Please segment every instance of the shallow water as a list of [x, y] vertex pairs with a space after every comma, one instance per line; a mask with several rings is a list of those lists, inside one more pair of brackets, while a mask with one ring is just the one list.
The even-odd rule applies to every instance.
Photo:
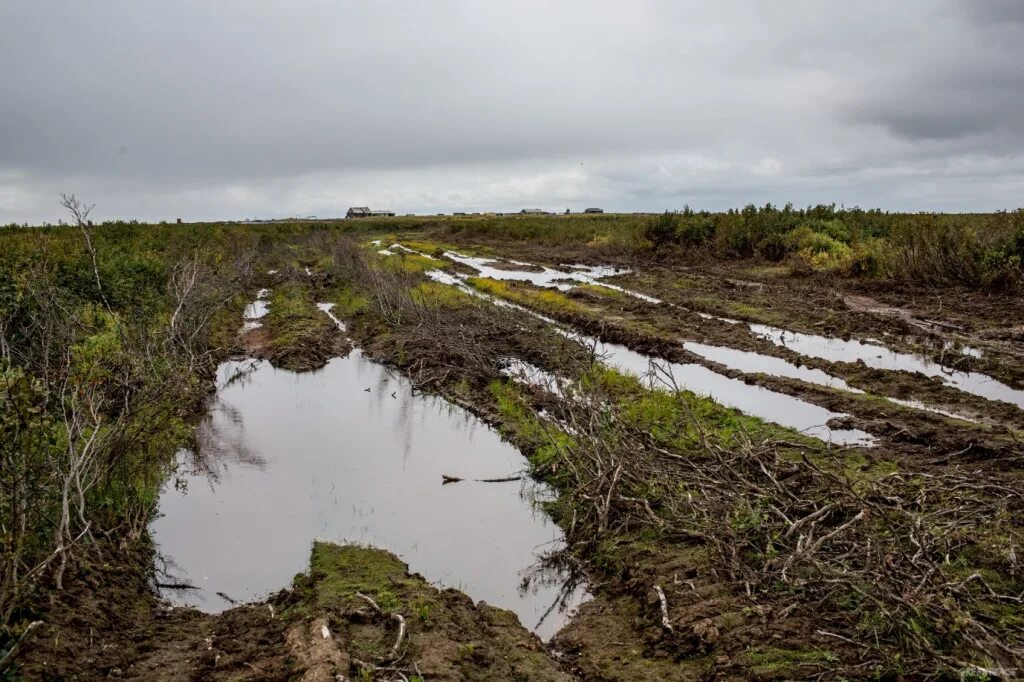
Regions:
[[855, 393], [863, 393], [863, 391], [850, 386], [843, 380], [818, 369], [797, 365], [783, 359], [754, 352], [687, 341], [683, 341], [682, 345], [687, 350], [708, 359], [722, 364], [730, 368], [749, 373], [762, 373], [801, 380], [810, 383]]
[[[175, 581], [193, 584], [200, 589], [167, 591], [172, 600], [214, 612], [231, 606], [218, 592], [240, 601], [256, 599], [288, 585], [295, 574], [306, 569], [313, 539], [368, 544], [393, 551], [434, 584], [459, 588], [475, 599], [513, 610], [525, 626], [548, 638], [569, 616], [556, 610], [541, 625], [537, 623], [558, 597], [559, 585], [544, 584], [522, 593], [519, 583], [540, 553], [557, 547], [562, 533], [530, 500], [549, 493], [536, 484], [463, 482], [442, 486], [442, 473], [467, 479], [503, 477], [526, 468], [522, 455], [476, 418], [444, 401], [412, 393], [409, 383], [353, 352], [349, 357], [332, 359], [321, 371], [296, 374], [253, 361], [225, 363], [220, 369], [221, 387], [215, 407], [199, 429], [200, 457], [182, 453], [183, 472], [166, 486], [160, 500], [160, 514], [150, 529]], [[227, 381], [238, 369], [250, 366], [254, 369], [241, 380]], [[583, 594], [577, 590], [570, 603], [577, 604]]]
[[[792, 428], [805, 434], [829, 442], [845, 445], [869, 445], [875, 440], [869, 433], [856, 429], [831, 429], [826, 423], [832, 419], [846, 416], [788, 395], [780, 393], [719, 374], [701, 365], [675, 363], [653, 360], [657, 366], [667, 371], [678, 388], [689, 390], [699, 395], [711, 397], [715, 402], [769, 422]], [[647, 378], [648, 384], [655, 388], [669, 386], [664, 371], [651, 375], [652, 358], [621, 345], [597, 343], [597, 352], [606, 357], [606, 363], [634, 376]], [[582, 337], [588, 345], [595, 343], [593, 339]]]
[[800, 354], [836, 362], [854, 362], [861, 359], [868, 367], [885, 370], [900, 370], [920, 373], [930, 377], [938, 377], [945, 383], [964, 392], [973, 394], [990, 400], [1003, 401], [1024, 408], [1024, 390], [1015, 389], [989, 376], [980, 373], [954, 371], [921, 357], [891, 350], [883, 346], [856, 340], [848, 340], [789, 331], [765, 325], [751, 324], [750, 329], [756, 335], [767, 339], [780, 346], [788, 348]]
[[246, 305], [243, 314], [243, 330], [250, 330], [262, 327], [262, 323], [260, 320], [269, 312], [269, 306], [266, 300], [271, 290], [263, 288], [257, 294], [256, 300]]
[[[711, 398], [720, 404], [738, 409], [745, 413], [780, 425], [789, 427], [825, 441], [848, 445], [869, 445], [875, 440], [869, 433], [856, 429], [831, 429], [826, 422], [848, 415], [833, 412], [800, 399], [724, 376], [700, 365], [671, 363], [638, 352], [621, 345], [601, 342], [591, 337], [567, 330], [554, 320], [519, 305], [483, 294], [465, 285], [461, 277], [436, 270], [425, 274], [435, 281], [453, 286], [498, 305], [510, 307], [548, 323], [558, 332], [596, 349], [608, 364], [635, 376], [644, 377], [649, 374], [653, 363], [668, 369], [680, 387]], [[665, 386], [663, 381], [653, 381], [650, 385], [661, 388]], [[830, 377], [834, 381], [846, 384], [837, 378]], [[859, 390], [847, 387], [852, 393]], [[542, 387], [550, 383], [546, 378]]]
[[333, 303], [316, 303], [317, 308], [326, 314], [336, 326], [338, 330], [343, 332], [347, 331], [347, 327], [345, 323], [334, 315], [332, 311], [336, 304]]
[[443, 254], [448, 259], [473, 268], [479, 272], [478, 276], [498, 280], [524, 281], [543, 288], [555, 288], [561, 291], [569, 291], [575, 287], [572, 281], [604, 287], [654, 304], [661, 303], [661, 300], [642, 293], [602, 281], [603, 278], [629, 273], [630, 269], [621, 269], [610, 266], [565, 265], [567, 271], [541, 266], [541, 271], [535, 271], [536, 266], [527, 262], [509, 260], [505, 262], [531, 269], [518, 270], [493, 267], [498, 260], [464, 255], [449, 251]]

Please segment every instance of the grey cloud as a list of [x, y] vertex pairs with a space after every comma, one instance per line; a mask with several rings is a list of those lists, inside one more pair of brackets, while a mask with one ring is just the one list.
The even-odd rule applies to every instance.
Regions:
[[[47, 3], [9, 2], [0, 9], [0, 221], [50, 219], [60, 190], [85, 193], [103, 215], [150, 218], [342, 212], [348, 203], [384, 202], [400, 211], [514, 207], [526, 203], [593, 203], [619, 209], [663, 208], [684, 203], [715, 208], [749, 201], [842, 202], [897, 208], [949, 207], [942, 186], [977, 187], [965, 208], [996, 208], [1019, 203], [1024, 111], [1024, 28], [1018, 2], [806, 2], [786, 0], [771, 3], [642, 1], [388, 2], [193, 0], [173, 4], [128, 0], [88, 3], [56, 0]], [[896, 181], [890, 169], [909, 170]]]
[[956, 150], [963, 152], [1005, 152], [1007, 148], [1024, 142], [1024, 72], [1019, 65], [1024, 64], [1024, 3], [1014, 1], [972, 2], [966, 1], [953, 4], [949, 11], [937, 14], [930, 22], [922, 16], [922, 24], [927, 27], [919, 42], [893, 46], [879, 55], [879, 70], [860, 83], [846, 110], [845, 121], [879, 125], [895, 136], [911, 141], [963, 141]]
[[985, 0], [976, 2], [970, 1], [959, 4], [959, 8], [972, 20], [984, 25], [993, 25], [1004, 26], [1008, 24], [1024, 24], [1024, 4], [1016, 0]]

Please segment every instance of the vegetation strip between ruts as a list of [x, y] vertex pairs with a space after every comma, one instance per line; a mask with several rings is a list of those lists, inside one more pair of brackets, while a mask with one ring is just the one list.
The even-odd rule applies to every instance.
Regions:
[[[401, 368], [419, 384], [495, 420], [530, 455], [534, 473], [561, 491], [549, 510], [568, 533], [568, 549], [549, 558], [584, 574], [609, 612], [636, 608], [643, 660], [664, 670], [759, 670], [784, 676], [809, 674], [824, 663], [851, 676], [922, 671], [1005, 671], [1021, 664], [1020, 584], [1014, 549], [1021, 541], [1018, 469], [926, 468], [876, 455], [831, 451], [678, 391], [651, 393], [625, 377], [598, 368], [588, 353], [510, 311], [478, 304], [462, 293], [422, 279], [431, 259], [380, 257], [345, 240], [331, 224], [150, 226], [128, 223], [92, 226], [86, 206], [69, 197], [73, 226], [5, 229], [0, 235], [0, 402], [3, 547], [0, 604], [3, 666], [11, 665], [45, 626], [48, 601], [141, 540], [175, 450], [190, 440], [192, 419], [203, 412], [218, 360], [240, 349], [234, 336], [246, 298], [271, 268], [279, 270], [262, 352], [282, 366], [315, 367], [344, 346], [314, 303], [329, 294], [369, 354]], [[1010, 290], [1020, 287], [1024, 234], [1020, 213], [971, 216], [909, 216], [819, 207], [804, 211], [752, 207], [724, 214], [684, 212], [653, 218], [625, 216], [369, 221], [345, 231], [435, 229], [439, 241], [532, 239], [597, 256], [631, 253], [661, 261], [680, 251], [785, 262], [790, 271]], [[500, 377], [505, 358], [516, 357], [566, 379], [561, 398]], [[608, 663], [586, 646], [570, 654], [580, 668]]]

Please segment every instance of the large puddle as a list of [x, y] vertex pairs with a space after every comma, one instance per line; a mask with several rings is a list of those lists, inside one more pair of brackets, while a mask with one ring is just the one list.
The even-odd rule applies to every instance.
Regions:
[[[425, 274], [435, 281], [454, 286], [465, 292], [496, 304], [515, 308], [546, 322], [565, 335], [595, 349], [606, 363], [634, 376], [650, 379], [651, 388], [666, 388], [666, 371], [677, 387], [711, 398], [722, 405], [735, 408], [751, 416], [794, 429], [812, 437], [842, 445], [871, 445], [875, 439], [869, 433], [856, 429], [834, 429], [828, 426], [828, 421], [846, 416], [796, 398], [719, 374], [701, 365], [673, 363], [657, 359], [620, 345], [600, 342], [593, 338], [563, 328], [556, 321], [517, 305], [481, 293], [467, 286], [460, 276], [433, 269]], [[857, 392], [839, 379], [818, 370], [802, 368], [769, 356], [758, 356], [781, 363], [779, 369], [798, 378]], [[723, 362], [752, 362], [756, 354], [722, 354], [733, 349], [688, 343], [687, 349]], [[654, 366], [661, 368], [658, 373], [651, 372]]]
[[[832, 361], [853, 362], [861, 359], [868, 367], [886, 370], [903, 370], [940, 378], [947, 384], [962, 391], [992, 400], [1008, 402], [1024, 409], [1024, 390], [1015, 389], [985, 374], [951, 370], [920, 356], [897, 352], [871, 341], [847, 340], [794, 332], [761, 324], [749, 324], [753, 334], [806, 356]], [[655, 304], [662, 304], [660, 299], [606, 282], [604, 278], [629, 273], [629, 269], [619, 269], [609, 266], [564, 265], [565, 271], [526, 263], [468, 256], [447, 250], [445, 257], [455, 262], [474, 268], [481, 277], [528, 282], [536, 286], [567, 291], [577, 286], [574, 282], [604, 287]], [[687, 350], [744, 372], [759, 372], [803, 380], [811, 383], [857, 393], [862, 392], [849, 386], [844, 381], [819, 370], [799, 366], [781, 359], [719, 346], [685, 342]], [[958, 347], [952, 342], [945, 342], [943, 349], [979, 358], [983, 354], [978, 348]], [[914, 408], [962, 418], [958, 415], [927, 406], [917, 401], [894, 401]], [[741, 324], [738, 320], [697, 312], [704, 319], [716, 319], [731, 324]], [[391, 248], [418, 253], [399, 244], [394, 244]], [[515, 269], [516, 264], [525, 269]]]
[[595, 347], [597, 352], [604, 356], [606, 363], [634, 376], [646, 378], [651, 388], [679, 387], [710, 398], [723, 406], [735, 408], [748, 415], [791, 428], [824, 441], [845, 445], [870, 445], [874, 439], [869, 433], [856, 429], [835, 429], [828, 426], [828, 421], [846, 416], [796, 398], [719, 374], [701, 365], [689, 363], [684, 364], [655, 360], [648, 356], [617, 344], [601, 343], [586, 337], [579, 337], [589, 346]]
[[[660, 303], [660, 300], [642, 293], [627, 289], [601, 280], [607, 277], [629, 273], [631, 270], [605, 266], [566, 265], [567, 270], [561, 270], [519, 261], [500, 261], [496, 259], [469, 256], [446, 250], [444, 256], [448, 259], [474, 269], [479, 273], [479, 277], [503, 280], [528, 282], [542, 288], [554, 288], [568, 292], [580, 283], [607, 288], [654, 304]], [[398, 244], [394, 246], [416, 253]], [[521, 266], [526, 269], [518, 269], [509, 266]]]
[[683, 341], [682, 345], [687, 350], [705, 358], [746, 373], [762, 373], [801, 380], [809, 383], [855, 393], [862, 393], [861, 390], [851, 387], [842, 379], [831, 375], [819, 369], [794, 364], [783, 359], [754, 352], [688, 341]]
[[[182, 453], [180, 474], [165, 486], [152, 532], [174, 582], [193, 585], [195, 589], [166, 590], [165, 597], [207, 611], [220, 611], [235, 601], [255, 600], [289, 584], [295, 574], [305, 570], [313, 539], [368, 544], [393, 551], [434, 584], [459, 588], [475, 599], [515, 611], [524, 625], [546, 638], [560, 629], [568, 612], [550, 607], [560, 599], [559, 577], [537, 580], [525, 591], [520, 586], [540, 554], [559, 546], [561, 531], [534, 505], [534, 497], [548, 494], [543, 487], [529, 482], [482, 483], [471, 480], [501, 478], [522, 471], [527, 465], [521, 454], [475, 417], [439, 399], [413, 394], [410, 384], [354, 352], [349, 357], [332, 359], [321, 371], [297, 374], [252, 361], [226, 363], [219, 369], [220, 388], [214, 408], [199, 429], [199, 453]], [[468, 480], [442, 486], [442, 474]], [[579, 590], [569, 598], [570, 608], [582, 599]], [[245, 368], [251, 369], [240, 378], [229, 378]]]
[[243, 312], [243, 330], [250, 330], [262, 327], [262, 318], [269, 312], [269, 306], [266, 299], [270, 293], [268, 289], [262, 289], [258, 292], [256, 300], [247, 304]]
[[1024, 409], [1024, 390], [1015, 389], [989, 376], [980, 373], [955, 371], [921, 357], [891, 350], [883, 346], [856, 340], [850, 340], [793, 332], [765, 325], [751, 324], [750, 329], [756, 335], [806, 356], [815, 357], [834, 362], [855, 362], [859, 360], [869, 367], [884, 370], [901, 370], [909, 372], [918, 372], [926, 376], [940, 378], [944, 383], [961, 391], [991, 400], [1008, 402]]

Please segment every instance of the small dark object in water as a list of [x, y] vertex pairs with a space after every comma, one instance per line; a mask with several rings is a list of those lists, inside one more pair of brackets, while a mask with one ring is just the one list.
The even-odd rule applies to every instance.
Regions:
[[169, 583], [155, 582], [156, 587], [163, 589], [174, 589], [191, 590], [195, 590], [200, 589], [196, 586], [188, 583]]
[[[523, 479], [522, 475], [517, 474], [510, 476], [498, 478], [476, 479], [470, 479], [474, 482], [497, 483], [504, 482], [517, 481]], [[459, 477], [442, 474], [443, 485], [445, 485], [462, 481], [467, 479]]]
[[223, 592], [218, 591], [216, 594], [233, 605], [237, 605], [241, 602], [230, 597]]

